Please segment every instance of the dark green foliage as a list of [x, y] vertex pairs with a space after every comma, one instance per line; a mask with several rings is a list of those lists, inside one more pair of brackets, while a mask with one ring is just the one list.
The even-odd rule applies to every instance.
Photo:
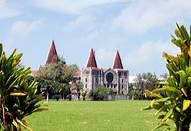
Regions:
[[13, 52], [8, 58], [3, 51], [3, 47], [1, 43], [0, 46], [0, 127], [2, 130], [11, 131], [21, 130], [24, 126], [24, 128], [30, 129], [27, 125], [26, 121], [23, 119], [27, 116], [35, 112], [43, 110], [40, 108], [41, 94], [37, 94], [37, 83], [33, 80], [31, 80], [29, 76], [31, 72], [29, 68], [25, 68], [19, 64], [22, 56], [22, 54], [17, 54], [15, 49]]
[[53, 98], [59, 98], [56, 96], [61, 96], [63, 100], [64, 99], [69, 98], [70, 93], [70, 89], [69, 82], [71, 82], [73, 78], [73, 75], [78, 68], [76, 65], [67, 65], [64, 59], [63, 58], [59, 58], [58, 61], [50, 64], [44, 65], [46, 66], [41, 66], [39, 70], [39, 74], [38, 78], [36, 78], [39, 83], [40, 84], [38, 84], [42, 91], [43, 89], [45, 92], [44, 96], [46, 97]]
[[57, 81], [61, 83], [67, 83], [71, 81], [72, 79], [73, 73], [77, 70], [74, 66], [70, 65], [63, 64], [62, 62], [57, 62], [59, 63], [53, 63], [40, 67], [39, 72], [40, 77], [48, 80], [52, 80]]
[[87, 97], [88, 91], [86, 89], [82, 88], [81, 90], [81, 94], [84, 102], [86, 99], [86, 95]]
[[167, 122], [168, 120], [172, 120], [176, 126], [176, 131], [189, 131], [189, 126], [191, 122], [191, 34], [186, 30], [185, 26], [181, 26], [177, 25], [177, 27], [175, 30], [175, 35], [172, 39], [172, 43], [177, 46], [180, 50], [180, 54], [175, 55], [177, 56], [172, 56], [166, 53], [163, 54], [163, 56], [166, 60], [167, 62], [166, 66], [169, 72], [169, 74], [165, 81], [161, 82], [162, 86], [162, 88], [154, 89], [156, 90], [146, 92], [146, 95], [149, 96], [155, 97], [155, 99], [151, 101], [150, 105], [146, 108], [149, 109], [154, 109], [158, 110], [156, 114], [157, 114], [158, 119], [160, 120], [159, 127], [163, 126], [163, 125], [167, 126]]
[[86, 92], [83, 92], [83, 83], [80, 82], [76, 84], [78, 95], [78, 100], [80, 100], [81, 93], [84, 101], [85, 99], [84, 98], [84, 94], [86, 97], [87, 91], [85, 95], [84, 93]]
[[62, 63], [62, 64], [66, 64], [66, 62], [63, 56], [59, 56], [58, 59], [58, 61]]
[[[38, 84], [38, 88], [39, 92], [43, 93], [44, 98], [46, 98], [48, 93], [49, 96], [47, 97], [52, 98], [59, 98], [66, 99], [67, 97], [70, 93], [70, 85], [66, 83], [61, 83], [57, 81], [53, 80], [49, 80], [39, 77], [34, 79], [38, 82], [37, 86]], [[57, 97], [58, 96], [60, 97]]]
[[133, 84], [131, 82], [128, 86], [128, 94], [129, 98], [133, 100], [137, 98], [136, 94], [136, 90], [133, 88]]
[[91, 90], [89, 94], [90, 98], [92, 98], [92, 100], [107, 100], [107, 98], [108, 96], [113, 94], [113, 93], [112, 89], [104, 87], [105, 86], [100, 86], [96, 87], [96, 89], [92, 90]]

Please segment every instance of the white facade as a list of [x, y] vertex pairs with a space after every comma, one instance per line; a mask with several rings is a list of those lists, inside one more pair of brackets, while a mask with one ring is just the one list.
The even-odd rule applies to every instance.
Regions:
[[120, 69], [114, 69], [110, 68], [106, 70], [95, 68], [89, 67], [85, 67], [87, 68], [82, 69], [81, 80], [84, 86], [84, 89], [90, 91], [90, 90], [94, 90], [98, 85], [102, 85], [108, 88], [111, 88], [115, 94], [120, 95], [127, 95], [128, 91], [128, 86], [129, 74], [128, 70]]

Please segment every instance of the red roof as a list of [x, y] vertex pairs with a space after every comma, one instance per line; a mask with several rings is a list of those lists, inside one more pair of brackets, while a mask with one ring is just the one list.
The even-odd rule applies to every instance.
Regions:
[[121, 59], [119, 52], [118, 50], [117, 52], [114, 63], [113, 68], [114, 69], [123, 69], [123, 67]]
[[88, 62], [87, 67], [91, 67], [92, 69], [92, 67], [97, 68], [97, 65], [94, 53], [93, 49], [91, 47], [91, 50]]
[[48, 56], [48, 58], [46, 62], [46, 64], [49, 64], [53, 62], [58, 60], [58, 57], [55, 45], [54, 41], [53, 39], [52, 43]]

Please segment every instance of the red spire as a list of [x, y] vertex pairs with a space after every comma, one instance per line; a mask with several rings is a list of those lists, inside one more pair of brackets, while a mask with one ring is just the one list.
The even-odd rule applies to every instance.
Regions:
[[121, 59], [119, 52], [118, 50], [117, 52], [114, 63], [113, 68], [114, 69], [123, 69], [123, 67]]
[[97, 68], [97, 65], [94, 53], [93, 49], [91, 47], [91, 50], [88, 62], [87, 67], [92, 67]]
[[46, 64], [49, 64], [53, 62], [58, 61], [58, 58], [56, 49], [55, 45], [54, 40], [52, 40], [52, 44], [48, 55], [48, 60], [47, 58]]

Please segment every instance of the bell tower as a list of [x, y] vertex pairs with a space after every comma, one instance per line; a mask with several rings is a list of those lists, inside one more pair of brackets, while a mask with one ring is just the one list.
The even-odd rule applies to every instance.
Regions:
[[102, 80], [101, 79], [101, 70], [98, 68], [95, 56], [94, 50], [91, 48], [89, 57], [87, 65], [85, 68], [84, 70], [83, 68], [82, 75], [82, 81], [84, 84], [84, 88], [88, 90], [88, 91], [93, 90], [95, 89], [97, 85], [101, 84]]
[[123, 66], [119, 52], [120, 51], [117, 51], [113, 66], [113, 71], [114, 69], [117, 75], [117, 86], [116, 84], [117, 88], [117, 94], [123, 94], [121, 95], [125, 94], [125, 96], [128, 92], [128, 79], [129, 73], [128, 75], [128, 70], [123, 69]]

